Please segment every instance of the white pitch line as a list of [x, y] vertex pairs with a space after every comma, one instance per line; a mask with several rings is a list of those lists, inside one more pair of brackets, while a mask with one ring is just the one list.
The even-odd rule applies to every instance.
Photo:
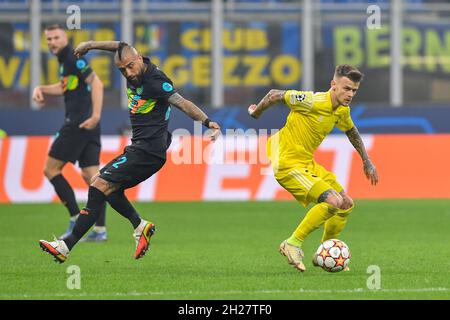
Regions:
[[287, 293], [291, 294], [338, 293], [407, 293], [438, 292], [450, 292], [450, 288], [435, 287], [437, 288], [419, 288], [415, 289], [411, 288], [389, 289], [383, 289], [373, 290], [361, 288], [340, 290], [316, 290], [310, 289], [288, 290], [266, 290], [244, 291], [235, 290], [225, 291], [208, 291], [204, 292], [196, 291], [179, 291], [157, 292], [133, 292], [91, 293], [81, 293], [77, 294], [73, 293], [39, 294], [26, 294], [0, 295], [0, 299], [29, 298], [36, 298], [57, 297], [64, 298], [77, 297], [81, 298], [110, 297], [114, 296], [117, 297], [162, 296], [171, 295], [204, 295], [208, 296], [221, 295], [248, 294], [280, 294]]

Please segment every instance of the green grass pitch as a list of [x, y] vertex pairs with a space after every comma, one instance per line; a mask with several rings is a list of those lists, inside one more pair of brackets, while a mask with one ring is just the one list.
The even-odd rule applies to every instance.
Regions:
[[[398, 200], [356, 201], [356, 207], [341, 237], [349, 246], [352, 252], [351, 271], [332, 274], [312, 266], [310, 259], [319, 244], [322, 228], [313, 233], [304, 243], [307, 272], [300, 273], [290, 266], [278, 252], [279, 243], [290, 234], [307, 211], [294, 202], [228, 202], [178, 203], [141, 203], [135, 205], [142, 216], [155, 222], [157, 229], [150, 250], [144, 258], [136, 261], [133, 257], [135, 247], [130, 223], [108, 207], [107, 213], [108, 241], [104, 243], [78, 243], [64, 264], [56, 264], [51, 256], [41, 251], [38, 244], [39, 239], [51, 240], [52, 234], [60, 235], [67, 227], [68, 215], [60, 204], [20, 205], [0, 205], [0, 299], [266, 299], [450, 299], [450, 200]], [[379, 266], [381, 273], [381, 290], [371, 290], [366, 285], [372, 274], [367, 272], [370, 265]], [[67, 273], [68, 267], [74, 265], [80, 268], [81, 289], [68, 290], [67, 282], [71, 274]]]

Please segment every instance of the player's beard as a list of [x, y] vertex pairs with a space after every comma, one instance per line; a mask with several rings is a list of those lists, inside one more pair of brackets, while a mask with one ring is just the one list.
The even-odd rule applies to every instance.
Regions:
[[137, 76], [136, 75], [134, 79], [128, 78], [126, 79], [135, 87], [136, 87], [140, 86], [143, 78], [144, 71], [142, 69], [141, 71]]
[[138, 75], [137, 77], [133, 79], [129, 78], [127, 78], [128, 82], [130, 82], [134, 87], [138, 87], [140, 83], [140, 79]]

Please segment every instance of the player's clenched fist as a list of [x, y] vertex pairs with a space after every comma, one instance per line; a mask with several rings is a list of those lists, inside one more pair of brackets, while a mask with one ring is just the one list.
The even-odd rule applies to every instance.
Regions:
[[32, 96], [32, 98], [39, 106], [43, 106], [45, 102], [44, 96], [40, 87], [39, 86], [35, 88], [34, 88]]
[[216, 141], [219, 136], [221, 132], [220, 129], [221, 129], [218, 123], [216, 122], [210, 121], [208, 127], [210, 129], [212, 129], [212, 133], [211, 133], [210, 137], [212, 141]]
[[249, 115], [256, 119], [261, 115], [259, 114], [261, 113], [257, 112], [257, 105], [255, 104], [253, 104], [249, 106], [248, 111]]

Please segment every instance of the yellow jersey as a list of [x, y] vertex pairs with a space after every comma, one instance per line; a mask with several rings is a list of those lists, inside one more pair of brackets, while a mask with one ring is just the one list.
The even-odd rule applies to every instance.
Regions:
[[339, 106], [333, 112], [330, 91], [322, 92], [289, 90], [285, 92], [284, 99], [286, 105], [290, 107], [291, 111], [288, 116], [285, 126], [276, 134], [269, 139], [267, 153], [273, 165], [276, 165], [277, 169], [285, 169], [297, 165], [307, 165], [312, 162], [314, 153], [324, 139], [332, 130], [335, 126], [339, 129], [345, 132], [353, 128], [354, 124], [350, 115], [350, 108], [347, 106]]

